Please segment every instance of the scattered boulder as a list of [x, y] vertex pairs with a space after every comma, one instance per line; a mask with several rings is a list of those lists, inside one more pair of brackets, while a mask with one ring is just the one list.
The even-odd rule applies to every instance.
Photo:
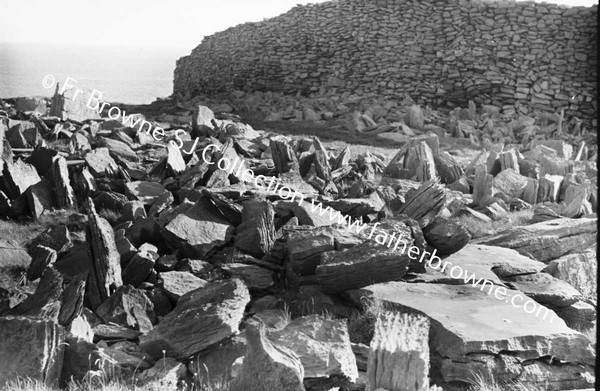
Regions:
[[274, 344], [290, 349], [298, 356], [304, 369], [304, 378], [318, 378], [341, 377], [352, 383], [358, 379], [358, 373], [355, 357], [351, 347], [346, 320], [329, 320], [317, 315], [312, 315], [293, 320], [280, 331], [271, 331], [267, 333], [269, 340]]
[[239, 374], [230, 385], [230, 391], [261, 390], [304, 391], [303, 379], [305, 374], [300, 358], [291, 350], [272, 343], [266, 335], [263, 327], [250, 324], [246, 329], [247, 347], [245, 358]]
[[246, 306], [250, 300], [248, 289], [240, 280], [235, 279], [213, 283], [187, 293], [180, 298], [174, 310], [167, 315], [149, 332], [140, 337], [140, 348], [154, 358], [162, 357], [164, 349], [167, 357], [172, 357], [182, 360], [207, 348], [237, 333]]

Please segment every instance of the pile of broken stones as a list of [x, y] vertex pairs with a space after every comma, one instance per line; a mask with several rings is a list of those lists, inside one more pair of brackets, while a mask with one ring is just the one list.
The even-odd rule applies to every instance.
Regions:
[[[3, 289], [0, 304], [0, 380], [29, 376], [50, 384], [84, 380], [91, 372], [134, 378], [138, 387], [163, 390], [205, 385], [218, 379], [229, 384], [229, 390], [394, 390], [465, 389], [476, 374], [531, 387], [542, 384], [552, 390], [594, 388], [595, 345], [579, 331], [595, 326], [596, 313], [597, 167], [569, 144], [556, 140], [533, 140], [526, 145], [492, 144], [464, 166], [442, 147], [436, 133], [416, 131], [390, 161], [374, 152], [329, 149], [315, 137], [288, 137], [253, 129], [233, 114], [215, 114], [205, 106], [197, 108], [191, 124], [166, 127], [166, 139], [159, 142], [144, 132], [65, 101], [49, 117], [44, 100], [27, 98], [5, 102], [0, 123], [0, 214], [4, 219], [37, 218], [57, 210], [70, 211], [69, 224], [51, 226], [22, 249], [10, 238], [0, 238], [0, 263], [23, 258], [29, 265], [19, 293]], [[534, 300], [558, 314], [554, 321], [542, 320], [461, 281], [368, 239], [311, 208], [311, 202], [296, 203], [210, 165], [200, 154], [210, 142], [221, 146], [207, 154], [210, 162], [225, 157], [243, 159], [256, 175], [272, 176], [307, 198], [378, 229], [398, 233], [422, 251], [432, 251], [476, 275]], [[533, 209], [532, 223], [472, 240], [473, 228], [460, 223], [465, 219], [486, 225], [506, 218], [510, 212]], [[357, 339], [348, 325], [375, 303], [382, 305], [367, 341]], [[187, 138], [181, 150], [172, 144], [177, 129], [184, 129]]]

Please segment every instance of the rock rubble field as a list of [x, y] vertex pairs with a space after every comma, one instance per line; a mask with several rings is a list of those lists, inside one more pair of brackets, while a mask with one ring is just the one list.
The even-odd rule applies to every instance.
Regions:
[[[163, 102], [160, 114], [135, 114], [136, 126], [124, 126], [122, 119], [110, 119], [68, 99], [68, 91], [51, 102], [37, 98], [7, 99], [0, 109], [0, 215], [4, 223], [0, 245], [0, 379], [4, 382], [27, 376], [47, 384], [64, 386], [70, 381], [123, 378], [140, 389], [307, 390], [467, 390], [482, 379], [527, 389], [567, 390], [594, 388], [596, 303], [597, 145], [570, 126], [542, 115], [508, 117], [484, 105], [437, 112], [410, 102], [386, 109], [368, 100], [356, 103], [370, 108], [348, 113], [349, 133], [389, 138], [389, 148], [324, 142], [315, 136], [288, 136], [254, 128], [234, 113], [233, 101]], [[400, 235], [420, 253], [428, 251], [505, 291], [508, 298], [519, 295], [553, 315], [551, 321], [496, 297], [445, 270], [436, 269], [367, 235], [376, 229]], [[254, 175], [220, 169], [215, 163], [224, 158], [242, 162]], [[253, 180], [260, 175], [291, 191], [270, 191]], [[160, 140], [141, 126], [142, 120], [165, 131]], [[29, 224], [39, 228], [24, 241], [16, 234]], [[251, 100], [262, 94], [236, 94], [238, 100]], [[290, 192], [302, 194], [304, 202], [289, 199]], [[350, 223], [365, 227], [360, 234]], [[459, 136], [453, 131], [473, 129]], [[290, 128], [299, 123], [290, 117]]]

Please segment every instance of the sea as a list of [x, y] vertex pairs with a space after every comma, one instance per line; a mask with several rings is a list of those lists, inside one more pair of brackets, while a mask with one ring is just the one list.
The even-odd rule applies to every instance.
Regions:
[[[80, 88], [97, 89], [102, 95], [102, 101], [129, 104], [148, 104], [159, 98], [166, 98], [173, 93], [173, 76], [177, 59], [190, 53], [193, 48], [168, 48], [125, 46], [104, 46], [30, 43], [0, 43], [0, 98], [7, 98], [31, 96], [53, 96], [55, 83], [63, 85], [68, 77], [75, 80], [68, 83]], [[46, 87], [42, 86], [45, 80]]]

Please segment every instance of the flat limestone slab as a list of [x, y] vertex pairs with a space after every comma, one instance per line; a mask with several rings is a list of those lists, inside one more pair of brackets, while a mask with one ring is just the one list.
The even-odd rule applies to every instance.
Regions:
[[550, 220], [526, 226], [513, 227], [490, 237], [476, 239], [475, 243], [511, 248], [522, 254], [542, 262], [547, 263], [552, 260], [568, 254], [578, 253], [595, 244], [597, 240], [597, 218], [589, 218], [573, 219], [566, 218]]
[[[554, 387], [588, 387], [595, 360], [594, 350], [589, 340], [581, 334], [567, 327], [563, 320], [555, 316], [553, 322], [549, 321], [554, 314], [551, 310], [545, 320], [542, 319], [544, 312], [538, 317], [495, 297], [469, 285], [447, 285], [422, 283], [388, 282], [373, 285], [349, 292], [354, 302], [365, 296], [381, 300], [393, 309], [403, 312], [422, 314], [431, 320], [430, 345], [432, 357], [432, 371], [439, 374], [438, 384], [458, 381], [464, 382], [476, 372], [492, 375], [499, 381], [518, 380], [528, 382], [546, 381]], [[566, 362], [560, 366], [542, 361], [545, 356], [552, 356], [553, 360]], [[507, 290], [506, 299], [510, 300], [516, 292]], [[523, 302], [529, 299], [523, 295]]]

